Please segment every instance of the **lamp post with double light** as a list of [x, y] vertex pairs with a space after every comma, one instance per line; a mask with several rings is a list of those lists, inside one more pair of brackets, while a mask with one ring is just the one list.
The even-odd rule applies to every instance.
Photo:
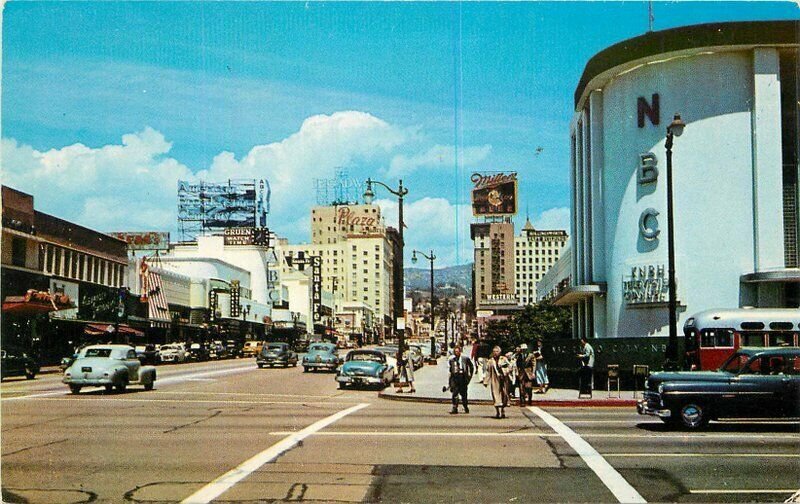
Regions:
[[[398, 343], [398, 362], [402, 359], [405, 342], [404, 335], [406, 330], [398, 331], [398, 322], [400, 315], [398, 308], [398, 304], [402, 306], [402, 302], [404, 278], [403, 274], [404, 248], [404, 231], [403, 208], [404, 197], [408, 194], [408, 189], [403, 186], [402, 178], [400, 179], [398, 188], [394, 189], [382, 182], [368, 178], [366, 182], [366, 188], [363, 196], [366, 204], [370, 204], [374, 201], [375, 195], [373, 188], [373, 184], [381, 186], [398, 198], [398, 227], [400, 256], [400, 260], [396, 262], [398, 267], [395, 273], [395, 292], [393, 292], [394, 316], [394, 331], [397, 331]], [[397, 303], [399, 297], [401, 302]]]
[[681, 136], [686, 125], [682, 120], [680, 114], [675, 114], [672, 122], [667, 128], [667, 132], [665, 144], [666, 153], [667, 203], [667, 223], [668, 227], [667, 234], [668, 258], [668, 285], [669, 335], [665, 358], [664, 368], [668, 370], [677, 369], [678, 365], [677, 305], [675, 262], [673, 191], [672, 160], [672, 149], [675, 136]]
[[[412, 256], [411, 260], [415, 265], [417, 261], [417, 254], [429, 260], [430, 264], [430, 312], [431, 334], [435, 342], [435, 322], [434, 307], [435, 303], [434, 292], [434, 262], [436, 258], [432, 249], [429, 255], [415, 249], [412, 251]], [[435, 347], [432, 342], [432, 356], [435, 352]], [[445, 347], [447, 342], [445, 341]]]

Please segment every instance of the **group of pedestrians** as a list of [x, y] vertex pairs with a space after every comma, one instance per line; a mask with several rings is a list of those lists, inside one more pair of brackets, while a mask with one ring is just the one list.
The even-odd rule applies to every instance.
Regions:
[[[514, 390], [519, 389], [519, 406], [523, 407], [527, 404], [532, 404], [533, 393], [546, 393], [549, 388], [549, 379], [547, 375], [547, 366], [543, 353], [543, 344], [539, 339], [533, 352], [529, 352], [526, 344], [521, 345], [505, 356], [499, 346], [495, 346], [488, 358], [478, 358], [477, 353], [477, 344], [473, 346], [472, 358], [463, 355], [461, 346], [456, 346], [453, 350], [453, 355], [448, 359], [449, 373], [449, 389], [452, 395], [452, 407], [451, 414], [457, 414], [459, 402], [463, 405], [464, 413], [469, 413], [467, 390], [469, 384], [476, 371], [482, 384], [490, 389], [495, 410], [495, 418], [506, 418], [505, 409], [509, 404], [509, 399], [514, 396]], [[538, 385], [538, 390], [533, 391], [534, 385]]]

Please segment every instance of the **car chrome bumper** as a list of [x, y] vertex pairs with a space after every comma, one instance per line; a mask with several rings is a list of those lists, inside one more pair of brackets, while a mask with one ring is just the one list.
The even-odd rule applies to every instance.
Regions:
[[303, 362], [303, 366], [309, 368], [321, 368], [333, 370], [337, 368], [337, 364], [333, 363], [315, 362]]
[[669, 418], [671, 415], [671, 411], [668, 409], [658, 409], [652, 408], [648, 406], [645, 400], [641, 400], [637, 402], [637, 414], [644, 415], [657, 416], [661, 418]]
[[62, 378], [62, 383], [70, 385], [91, 386], [98, 386], [113, 385], [113, 380], [109, 377], [97, 378], [67, 377]]
[[377, 384], [382, 383], [382, 379], [377, 377], [365, 376], [352, 376], [338, 375], [336, 377], [336, 381], [342, 383], [354, 383]]

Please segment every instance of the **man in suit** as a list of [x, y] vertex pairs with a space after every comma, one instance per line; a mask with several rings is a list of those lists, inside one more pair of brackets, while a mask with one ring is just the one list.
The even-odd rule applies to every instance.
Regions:
[[467, 391], [470, 382], [474, 372], [474, 367], [470, 358], [462, 354], [462, 347], [459, 345], [454, 347], [453, 352], [453, 356], [448, 360], [450, 373], [449, 384], [449, 388], [452, 394], [452, 403], [453, 407], [450, 414], [458, 414], [459, 395], [461, 400], [465, 413], [469, 413]]

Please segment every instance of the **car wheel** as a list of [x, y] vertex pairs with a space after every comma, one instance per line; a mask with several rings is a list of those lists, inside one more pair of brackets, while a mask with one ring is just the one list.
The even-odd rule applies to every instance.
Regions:
[[309, 372], [309, 367], [305, 366], [304, 367], [304, 372], [307, 373]]
[[115, 385], [117, 392], [122, 393], [126, 391], [127, 385], [125, 382]]
[[108, 393], [112, 392], [113, 388], [113, 385], [105, 385], [104, 387], [106, 392]]
[[345, 389], [346, 387], [344, 383], [343, 382], [339, 382], [338, 387], [340, 389]]
[[77, 394], [80, 392], [81, 388], [81, 386], [77, 385], [70, 385], [69, 387], [72, 394]]
[[37, 374], [29, 369], [26, 369], [25, 371], [25, 375], [26, 379], [31, 380], [35, 378], [36, 375]]
[[709, 414], [706, 407], [699, 403], [695, 402], [690, 402], [685, 404], [680, 408], [679, 415], [680, 421], [683, 426], [689, 429], [697, 429], [706, 425], [710, 419]]
[[144, 388], [146, 391], [150, 391], [153, 390], [154, 386], [154, 382], [149, 382], [144, 384]]
[[257, 364], [257, 365], [259, 369], [263, 369], [264, 365], [260, 363]]

